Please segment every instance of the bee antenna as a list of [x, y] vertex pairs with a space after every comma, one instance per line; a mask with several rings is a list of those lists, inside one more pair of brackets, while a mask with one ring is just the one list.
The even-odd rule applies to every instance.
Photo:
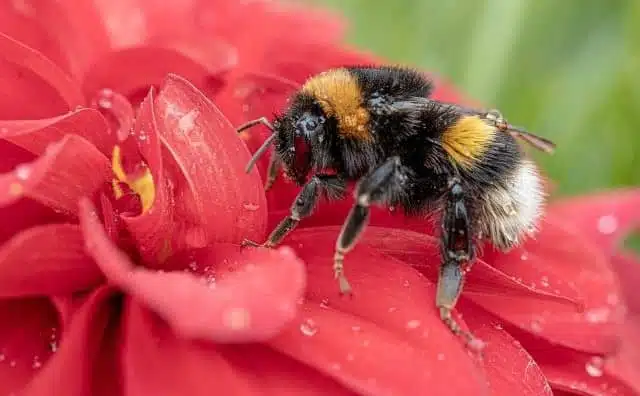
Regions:
[[275, 129], [272, 124], [268, 121], [266, 117], [262, 117], [257, 119], [252, 120], [240, 125], [240, 126], [236, 128], [237, 133], [240, 133], [259, 124], [261, 124], [265, 126], [269, 129], [270, 129], [272, 133], [276, 130]]
[[495, 110], [491, 110], [484, 115], [485, 119], [494, 123], [495, 126], [498, 130], [509, 133], [513, 136], [521, 139], [532, 145], [534, 147], [540, 150], [548, 153], [552, 153], [557, 145], [549, 140], [529, 132], [524, 128], [511, 125], [504, 119], [499, 111]]
[[268, 137], [253, 155], [251, 159], [245, 169], [245, 173], [249, 173], [260, 158], [268, 149], [273, 142], [277, 134], [273, 134]]

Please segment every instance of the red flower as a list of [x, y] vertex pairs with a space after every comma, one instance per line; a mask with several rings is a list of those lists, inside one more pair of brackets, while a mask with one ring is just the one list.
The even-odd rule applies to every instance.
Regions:
[[[159, 6], [151, 0], [10, 2], [0, 6], [1, 83], [12, 96], [0, 96], [0, 192], [0, 296], [0, 393], [28, 395], [212, 394], [398, 394], [549, 394], [553, 391], [583, 394], [637, 394], [640, 388], [636, 375], [640, 302], [631, 292], [639, 279], [636, 257], [618, 251], [616, 244], [640, 218], [640, 192], [633, 190], [552, 204], [537, 238], [508, 255], [487, 251], [469, 275], [459, 309], [467, 326], [487, 343], [481, 358], [465, 348], [440, 321], [434, 305], [434, 282], [439, 258], [429, 225], [420, 219], [407, 219], [385, 210], [376, 211], [360, 245], [348, 256], [348, 271], [356, 294], [353, 299], [339, 298], [331, 271], [332, 246], [351, 201], [325, 205], [286, 240], [287, 249], [239, 249], [242, 238], [260, 240], [286, 212], [297, 189], [280, 179], [265, 196], [258, 171], [246, 176], [243, 167], [264, 136], [254, 132], [245, 145], [231, 126], [281, 108], [288, 93], [310, 74], [338, 64], [367, 62], [369, 57], [334, 46], [341, 28], [334, 20], [260, 1], [172, 2]], [[455, 91], [439, 83], [436, 97], [449, 101], [462, 101]], [[259, 173], [264, 176], [265, 162], [259, 163]]]

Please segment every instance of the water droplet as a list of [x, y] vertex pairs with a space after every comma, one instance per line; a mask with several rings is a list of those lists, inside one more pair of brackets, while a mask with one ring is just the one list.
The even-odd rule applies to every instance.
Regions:
[[348, 355], [347, 353], [346, 360], [349, 361], [353, 361], [355, 360], [355, 356], [353, 354], [349, 353]]
[[609, 307], [603, 307], [591, 309], [585, 312], [586, 320], [590, 323], [605, 323], [608, 321], [611, 311]]
[[113, 90], [106, 88], [107, 89], [102, 89], [98, 94], [97, 105], [102, 108], [105, 109], [110, 109], [113, 105], [113, 94], [114, 94]]
[[535, 333], [540, 333], [543, 329], [542, 325], [542, 321], [539, 319], [532, 319], [530, 326], [531, 330]]
[[251, 107], [247, 104], [243, 104], [241, 107], [243, 113], [245, 113], [245, 114], [249, 112], [250, 108]]
[[588, 375], [592, 377], [601, 377], [603, 374], [603, 370], [604, 362], [602, 358], [597, 356], [593, 356], [585, 365], [585, 369]]
[[407, 322], [406, 327], [408, 329], [414, 329], [418, 328], [421, 324], [422, 323], [418, 320], [411, 320]]
[[11, 360], [9, 363], [9, 366], [12, 367], [16, 367], [17, 363], [15, 360]]
[[40, 360], [39, 356], [34, 356], [32, 366], [32, 368], [37, 369], [41, 367], [42, 367], [42, 363]]
[[618, 221], [616, 217], [612, 215], [606, 215], [598, 218], [597, 228], [599, 232], [606, 235], [613, 234], [617, 230], [618, 226]]
[[25, 164], [21, 164], [16, 167], [15, 170], [16, 177], [20, 180], [25, 181], [28, 179], [31, 174], [31, 168], [29, 165]]
[[0, 362], [2, 362], [6, 360], [6, 355], [4, 353], [0, 353]]
[[361, 327], [359, 326], [352, 326], [352, 331], [355, 332], [359, 332], [361, 331]]
[[251, 211], [255, 211], [259, 209], [259, 205], [251, 203], [244, 203], [243, 205], [244, 209]]
[[526, 252], [522, 253], [520, 258], [523, 262], [524, 261], [528, 260], [528, 254], [529, 253]]
[[437, 356], [437, 360], [440, 361], [444, 361], [445, 359], [445, 354], [443, 353], [438, 353]]
[[549, 287], [549, 280], [547, 276], [542, 276], [540, 280], [540, 282], [541, 286], [546, 287], [544, 288]]
[[396, 210], [395, 206], [391, 206], [388, 208], [389, 212], [394, 212]]
[[198, 265], [196, 261], [193, 261], [188, 264], [189, 269], [193, 272], [197, 272], [198, 268]]
[[327, 297], [320, 302], [320, 307], [324, 309], [328, 309], [329, 307], [329, 300]]
[[397, 309], [396, 307], [390, 307], [389, 309], [388, 307], [388, 312], [391, 313], [395, 312]]
[[335, 371], [337, 371], [341, 370], [341, 365], [338, 363], [335, 363], [331, 364], [331, 369]]
[[468, 346], [469, 349], [473, 351], [478, 352], [482, 351], [486, 346], [485, 342], [478, 338], [473, 338], [473, 339], [469, 341]]
[[410, 284], [409, 280], [405, 280], [403, 283], [404, 288], [405, 287], [409, 287], [410, 285]]
[[499, 323], [495, 323], [497, 324], [494, 324], [494, 328], [498, 330], [502, 330], [503, 329], [503, 325]]
[[362, 341], [362, 346], [364, 347], [368, 347], [370, 344], [370, 340], [366, 339]]
[[316, 334], [318, 330], [315, 323], [312, 319], [308, 319], [301, 323], [299, 328], [302, 334], [310, 337]]

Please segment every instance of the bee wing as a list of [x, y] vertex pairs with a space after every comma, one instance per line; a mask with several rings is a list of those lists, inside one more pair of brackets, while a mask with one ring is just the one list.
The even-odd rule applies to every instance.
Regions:
[[523, 128], [514, 126], [510, 124], [495, 110], [488, 111], [471, 108], [451, 103], [442, 102], [428, 98], [420, 97], [414, 97], [395, 102], [391, 105], [392, 110], [407, 112], [425, 110], [443, 109], [466, 115], [476, 115], [502, 131], [509, 133], [513, 136], [521, 139], [537, 149], [551, 154], [555, 150], [555, 145], [552, 141], [527, 131]]

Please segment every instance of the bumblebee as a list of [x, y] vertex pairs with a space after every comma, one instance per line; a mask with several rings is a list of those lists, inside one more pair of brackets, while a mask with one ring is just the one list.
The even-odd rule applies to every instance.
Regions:
[[552, 152], [555, 146], [552, 142], [509, 124], [497, 110], [481, 111], [430, 99], [434, 84], [426, 76], [410, 68], [391, 66], [357, 66], [332, 69], [311, 77], [291, 96], [287, 110], [274, 116], [272, 124], [264, 117], [239, 126], [238, 133], [261, 123], [273, 131], [247, 165], [247, 173], [270, 147], [274, 146], [267, 173], [266, 188], [272, 186], [280, 168], [302, 188], [291, 207], [290, 215], [281, 221], [263, 244], [245, 240], [245, 245], [274, 247], [304, 218], [310, 216], [321, 195], [334, 199], [344, 197], [347, 181], [357, 182], [354, 193], [355, 202], [344, 223], [336, 243], [333, 268], [341, 293], [351, 293], [351, 288], [345, 274], [345, 255], [354, 247], [368, 222], [370, 206], [375, 205], [400, 208], [409, 216], [438, 214], [442, 229], [440, 234], [441, 256], [436, 302], [441, 318], [453, 333], [472, 339], [472, 335], [463, 331], [451, 313], [462, 290], [465, 274], [474, 262], [480, 244], [487, 240], [502, 251], [510, 250], [535, 231], [542, 211], [545, 197], [539, 172], [518, 143], [519, 138], [546, 152]]

